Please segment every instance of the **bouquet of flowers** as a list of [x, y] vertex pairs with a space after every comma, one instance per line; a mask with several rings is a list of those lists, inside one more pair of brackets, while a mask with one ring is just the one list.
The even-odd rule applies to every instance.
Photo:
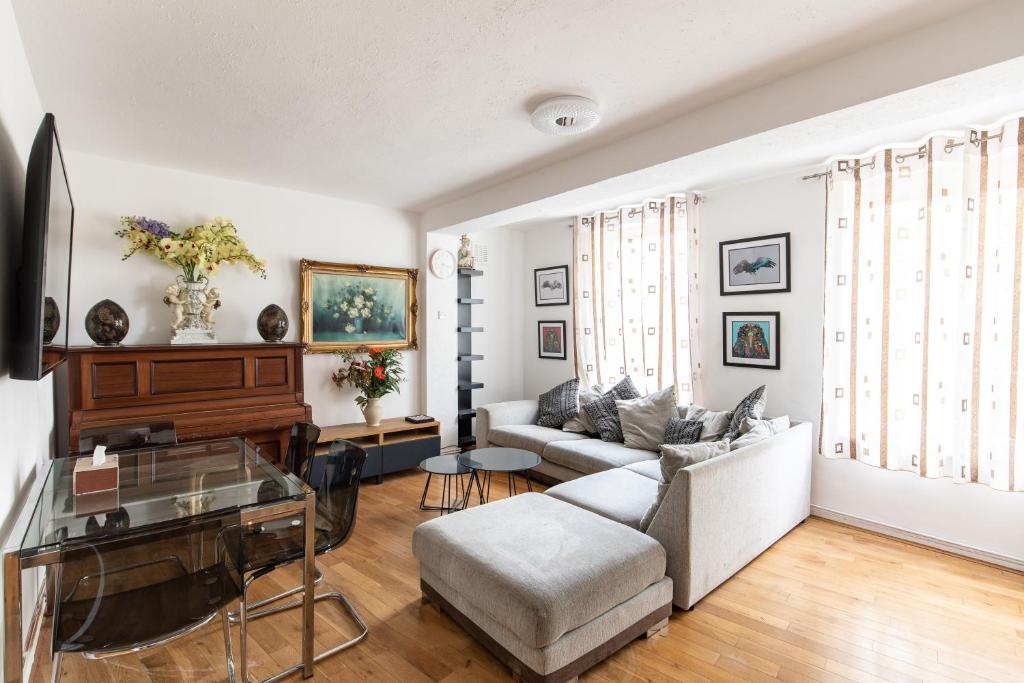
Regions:
[[218, 217], [199, 225], [192, 226], [180, 233], [173, 232], [166, 223], [140, 216], [123, 216], [120, 221], [123, 227], [114, 234], [126, 240], [123, 261], [139, 251], [151, 254], [168, 265], [181, 270], [186, 281], [197, 282], [199, 277], [212, 277], [222, 264], [243, 263], [262, 278], [266, 278], [266, 261], [255, 257], [238, 236], [237, 230], [232, 221]]
[[[378, 399], [388, 394], [399, 392], [399, 386], [404, 374], [404, 370], [401, 363], [401, 355], [396, 349], [365, 348], [355, 351], [344, 351], [336, 352], [343, 360], [344, 365], [332, 374], [332, 381], [341, 389], [348, 385], [357, 389], [361, 394], [354, 399], [361, 408], [365, 408], [369, 399]], [[361, 358], [364, 352], [369, 356], [365, 359]]]
[[369, 329], [379, 328], [392, 314], [392, 306], [381, 303], [377, 299], [378, 292], [371, 286], [354, 282], [342, 287], [324, 302], [323, 307], [332, 317], [345, 323], [343, 328], [348, 334], [361, 333]]

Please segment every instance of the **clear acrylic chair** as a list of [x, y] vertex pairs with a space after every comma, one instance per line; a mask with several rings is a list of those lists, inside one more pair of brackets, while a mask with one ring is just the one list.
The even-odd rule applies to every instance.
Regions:
[[[78, 653], [92, 659], [136, 652], [163, 644], [201, 628], [221, 612], [226, 643], [229, 636], [228, 607], [243, 595], [240, 515], [238, 510], [170, 525], [159, 530], [133, 531], [118, 530], [96, 539], [63, 543], [55, 584], [52, 642], [53, 664], [52, 680], [59, 680], [63, 653]], [[189, 552], [189, 547], [198, 542], [216, 550], [201, 560]], [[189, 566], [179, 558], [190, 555]]]
[[[366, 456], [365, 450], [350, 442], [338, 439], [331, 443], [329, 454], [311, 455], [303, 463], [302, 478], [316, 493], [315, 552], [318, 556], [331, 551], [347, 542], [353, 531], [355, 524], [361, 475]], [[230, 615], [232, 623], [237, 622], [240, 627], [240, 640], [238, 669], [242, 681], [247, 681], [247, 629], [249, 621], [300, 607], [303, 601], [299, 599], [264, 609], [256, 609], [302, 592], [301, 586], [252, 604], [246, 604], [245, 593], [254, 581], [276, 569], [303, 559], [303, 530], [300, 517], [290, 520], [282, 520], [264, 525], [256, 531], [242, 536], [245, 579], [240, 610]], [[315, 663], [361, 642], [368, 634], [368, 627], [359, 613], [342, 593], [333, 591], [315, 595], [315, 602], [330, 600], [339, 603], [360, 630], [357, 636], [315, 655]], [[276, 681], [302, 668], [301, 661], [265, 679], [263, 683]]]

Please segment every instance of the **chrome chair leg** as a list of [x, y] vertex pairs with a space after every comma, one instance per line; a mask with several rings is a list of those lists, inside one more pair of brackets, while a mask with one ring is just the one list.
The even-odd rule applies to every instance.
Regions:
[[60, 680], [62, 662], [63, 652], [58, 651], [52, 658], [51, 683], [56, 683]]
[[230, 632], [229, 609], [226, 607], [221, 610], [221, 620], [225, 644], [226, 664], [229, 683], [237, 683], [237, 677], [235, 669]]
[[[243, 683], [249, 683], [247, 671], [247, 624], [250, 619], [257, 619], [301, 607], [303, 603], [302, 599], [249, 614], [243, 593], [239, 611], [240, 642], [239, 653], [240, 660], [237, 665], [238, 679]], [[368, 634], [369, 627], [357, 610], [341, 592], [335, 591], [314, 596], [314, 603], [329, 600], [336, 600], [361, 630], [357, 636], [315, 655], [314, 664], [329, 657], [353, 646], [365, 639]], [[229, 675], [233, 675], [237, 669], [231, 661], [231, 650], [229, 624], [234, 622], [225, 610], [226, 619], [224, 623]], [[258, 683], [273, 683], [302, 669], [304, 665], [300, 662], [262, 680]], [[301, 592], [301, 588], [291, 593]], [[247, 589], [250, 582], [246, 582]]]
[[[346, 641], [315, 655], [314, 662], [318, 663], [329, 657], [353, 646], [365, 639], [368, 634], [368, 626], [356, 609], [342, 593], [335, 591], [314, 596], [314, 602], [333, 600], [339, 602], [344, 610], [360, 629], [360, 634]], [[267, 678], [263, 679], [258, 683], [273, 683], [301, 670], [303, 666], [302, 661]], [[251, 618], [259, 618], [302, 606], [302, 601], [300, 600], [265, 611], [258, 616], [254, 616]], [[243, 625], [242, 635], [243, 639], [245, 633]], [[247, 683], [246, 679], [242, 680]]]
[[[284, 598], [303, 592], [303, 585], [299, 586], [246, 605], [248, 610], [257, 610], [249, 613], [249, 618], [256, 618], [263, 615], [263, 611], [259, 609]], [[228, 612], [228, 617], [231, 623], [238, 624], [240, 619], [239, 610]], [[324, 577], [320, 569], [315, 567], [314, 587], [322, 583]]]

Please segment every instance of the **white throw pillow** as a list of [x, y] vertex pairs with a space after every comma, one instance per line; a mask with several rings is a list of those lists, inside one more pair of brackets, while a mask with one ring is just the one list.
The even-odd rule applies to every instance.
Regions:
[[624, 446], [651, 451], [657, 451], [664, 441], [665, 429], [670, 419], [677, 416], [675, 386], [671, 386], [636, 399], [616, 400], [616, 408], [618, 412], [624, 439]]
[[720, 440], [727, 430], [731, 421], [732, 415], [731, 411], [711, 411], [694, 403], [687, 409], [686, 420], [699, 420], [704, 423], [700, 438], [700, 442], [712, 442]]
[[729, 452], [729, 444], [723, 440], [713, 442], [700, 442], [692, 444], [670, 445], [663, 445], [661, 451], [662, 455], [660, 461], [661, 466], [662, 480], [659, 484], [657, 498], [645, 514], [641, 521], [640, 530], [646, 532], [656, 513], [663, 501], [674, 477], [678, 471], [695, 464]]
[[791, 424], [787, 415], [771, 419], [759, 419], [745, 418], [740, 427], [740, 436], [730, 442], [730, 449], [735, 450], [753, 444], [789, 429]]
[[583, 406], [588, 404], [604, 395], [611, 387], [600, 384], [596, 384], [590, 387], [581, 387], [579, 391], [579, 400], [580, 410], [578, 415], [566, 421], [562, 426], [562, 430], [568, 432], [590, 434], [596, 434], [597, 430], [587, 413], [583, 410]]

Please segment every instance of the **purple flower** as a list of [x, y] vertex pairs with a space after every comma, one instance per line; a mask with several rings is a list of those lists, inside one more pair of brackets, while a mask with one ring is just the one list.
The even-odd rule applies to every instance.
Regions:
[[160, 221], [140, 216], [134, 216], [129, 219], [132, 226], [136, 228], [151, 233], [159, 239], [173, 236], [173, 233], [168, 225]]

